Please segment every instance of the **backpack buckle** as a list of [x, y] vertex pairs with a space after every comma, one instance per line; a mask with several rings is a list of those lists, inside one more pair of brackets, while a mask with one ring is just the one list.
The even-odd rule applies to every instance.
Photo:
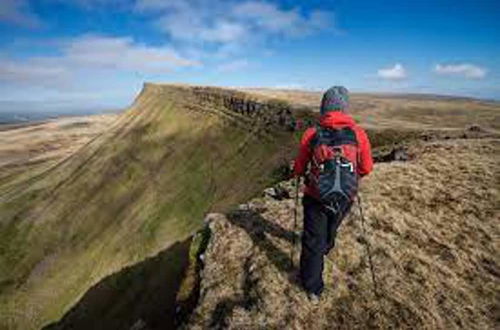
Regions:
[[343, 167], [349, 167], [350, 172], [353, 173], [354, 171], [354, 167], [352, 163], [353, 162], [348, 162], [346, 163], [341, 163], [340, 166]]

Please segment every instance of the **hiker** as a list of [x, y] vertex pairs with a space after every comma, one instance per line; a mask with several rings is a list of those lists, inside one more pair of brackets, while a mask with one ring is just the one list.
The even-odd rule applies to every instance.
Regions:
[[324, 258], [334, 247], [337, 231], [343, 219], [347, 215], [356, 196], [359, 179], [372, 171], [373, 165], [370, 143], [364, 130], [358, 126], [348, 112], [349, 94], [345, 87], [335, 86], [326, 91], [323, 96], [321, 104], [319, 125], [308, 128], [303, 134], [298, 155], [294, 163], [294, 176], [305, 176], [305, 183], [304, 196], [302, 201], [304, 212], [304, 229], [302, 237], [302, 247], [300, 259], [300, 277], [304, 288], [312, 302], [317, 303], [324, 288], [323, 276]]

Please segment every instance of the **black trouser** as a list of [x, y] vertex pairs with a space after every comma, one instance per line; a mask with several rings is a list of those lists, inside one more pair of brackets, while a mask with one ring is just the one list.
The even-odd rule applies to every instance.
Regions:
[[303, 199], [304, 215], [304, 227], [302, 239], [302, 248], [300, 260], [300, 275], [302, 283], [306, 291], [315, 294], [321, 294], [324, 284], [322, 275], [324, 266], [324, 258], [334, 246], [337, 232], [342, 220], [346, 216], [350, 209], [352, 202], [347, 201], [339, 205], [340, 212], [334, 212], [326, 208], [322, 203], [311, 197], [306, 195]]

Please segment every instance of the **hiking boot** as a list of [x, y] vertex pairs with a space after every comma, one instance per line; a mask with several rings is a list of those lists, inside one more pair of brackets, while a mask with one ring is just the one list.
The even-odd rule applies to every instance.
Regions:
[[318, 305], [320, 301], [320, 296], [316, 294], [310, 293], [308, 294], [308, 298], [311, 304], [314, 305]]

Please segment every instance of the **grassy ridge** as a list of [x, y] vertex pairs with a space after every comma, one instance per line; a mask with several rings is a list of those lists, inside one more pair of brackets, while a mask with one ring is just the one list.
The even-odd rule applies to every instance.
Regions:
[[204, 213], [213, 210], [222, 210], [246, 200], [270, 183], [272, 170], [282, 162], [292, 142], [288, 133], [275, 132], [266, 139], [257, 139], [259, 128], [257, 121], [252, 129], [233, 125], [215, 112], [209, 115], [187, 110], [189, 104], [198, 102], [188, 88], [148, 85], [133, 105], [108, 132], [91, 142], [63, 163], [36, 176], [21, 181], [13, 187], [0, 188], [0, 307], [2, 312], [0, 326], [23, 329], [36, 328], [60, 318], [87, 289], [105, 276], [154, 254], [176, 241], [184, 239], [200, 226]]
[[[295, 267], [291, 267], [293, 234], [298, 229], [294, 221], [294, 198], [277, 199], [266, 195], [247, 202], [249, 208], [212, 216], [209, 225], [211, 237], [204, 255], [200, 287], [200, 299], [186, 329], [224, 328], [237, 329], [492, 329], [498, 328], [500, 258], [498, 252], [500, 190], [500, 170], [498, 166], [500, 151], [500, 139], [481, 139], [452, 139], [427, 142], [415, 141], [407, 145], [409, 152], [414, 158], [407, 162], [376, 163], [374, 172], [364, 179], [361, 186], [364, 221], [360, 216], [360, 210], [356, 204], [340, 227], [335, 249], [326, 256], [323, 276], [326, 286], [318, 305], [311, 304], [297, 277], [299, 249], [295, 248]], [[290, 181], [279, 185], [293, 196], [294, 184]], [[377, 291], [375, 295], [370, 268], [375, 273]], [[373, 264], [371, 268], [367, 248], [369, 241]], [[303, 210], [299, 207], [299, 220]]]

